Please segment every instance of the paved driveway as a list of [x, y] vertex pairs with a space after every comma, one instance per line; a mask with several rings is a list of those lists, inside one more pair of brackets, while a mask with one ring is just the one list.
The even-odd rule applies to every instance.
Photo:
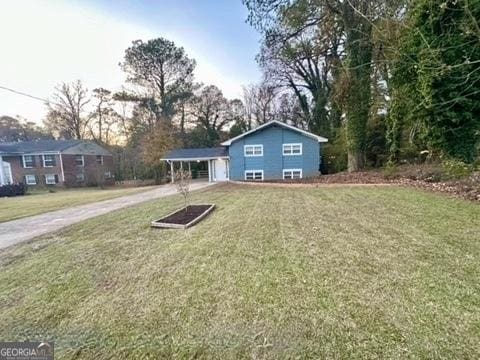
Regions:
[[[132, 195], [125, 196], [113, 199], [64, 209], [24, 218], [7, 222], [0, 223], [0, 248], [4, 248], [11, 245], [28, 240], [38, 236], [58, 230], [62, 228], [82, 221], [94, 217], [119, 209], [141, 203], [150, 200], [175, 194], [176, 190], [175, 186], [171, 184], [167, 184], [152, 190]], [[190, 188], [192, 191], [204, 188], [213, 184], [206, 182], [192, 182]]]

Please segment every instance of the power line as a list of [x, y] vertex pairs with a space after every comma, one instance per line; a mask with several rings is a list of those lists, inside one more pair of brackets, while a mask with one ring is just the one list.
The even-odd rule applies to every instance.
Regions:
[[47, 104], [52, 103], [49, 100], [32, 95], [19, 91], [13, 89], [0, 85], [0, 89], [1, 89], [20, 95], [31, 98], [37, 100], [41, 101]]

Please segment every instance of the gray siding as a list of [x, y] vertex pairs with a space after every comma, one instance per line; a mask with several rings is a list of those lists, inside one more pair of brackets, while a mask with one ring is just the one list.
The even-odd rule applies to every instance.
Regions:
[[[317, 140], [289, 129], [273, 125], [252, 134], [246, 136], [232, 143], [229, 149], [230, 163], [230, 178], [233, 180], [244, 180], [244, 174], [245, 170], [264, 170], [264, 180], [273, 179], [283, 179], [283, 169], [302, 169], [303, 177], [316, 176], [318, 173], [320, 162], [320, 146]], [[302, 143], [303, 150], [302, 155], [283, 156], [282, 147], [283, 143]], [[244, 145], [253, 145], [255, 144], [263, 145], [263, 156], [255, 157], [244, 157]]]

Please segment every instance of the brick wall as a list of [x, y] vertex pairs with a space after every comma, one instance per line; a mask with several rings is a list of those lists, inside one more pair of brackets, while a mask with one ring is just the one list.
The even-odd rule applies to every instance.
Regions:
[[[63, 154], [62, 156], [65, 179], [65, 185], [70, 187], [79, 186], [88, 186], [97, 185], [102, 182], [106, 185], [114, 185], [114, 173], [113, 156], [103, 156], [103, 164], [97, 163], [97, 155], [83, 155], [83, 166], [76, 163], [76, 155]], [[110, 177], [106, 176], [109, 171]], [[83, 179], [80, 177], [83, 173]]]
[[[54, 155], [55, 159], [55, 166], [51, 167], [44, 167], [41, 155], [34, 155], [35, 162], [33, 168], [23, 168], [22, 156], [4, 156], [3, 160], [10, 163], [14, 183], [25, 182], [25, 175], [36, 175], [37, 185], [28, 185], [31, 186], [46, 186], [45, 175], [57, 175], [58, 183], [55, 185], [60, 186], [64, 185], [69, 187], [88, 186], [96, 185], [103, 182], [106, 186], [115, 184], [114, 175], [114, 169], [113, 156], [107, 155], [103, 155], [103, 164], [97, 163], [97, 155], [84, 155], [84, 166], [76, 165], [76, 155], [62, 154], [63, 166], [65, 181], [63, 184], [62, 173], [62, 169], [60, 163], [60, 155]], [[84, 174], [84, 180], [76, 176], [80, 174]], [[106, 173], [110, 173], [110, 177], [106, 176]]]

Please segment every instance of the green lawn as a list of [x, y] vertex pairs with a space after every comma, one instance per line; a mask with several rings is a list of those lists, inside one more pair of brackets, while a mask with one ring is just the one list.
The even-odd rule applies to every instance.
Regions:
[[7, 198], [0, 198], [0, 222], [8, 221], [24, 217], [35, 215], [46, 212], [83, 204], [110, 199], [121, 196], [137, 193], [151, 189], [151, 187], [131, 188], [116, 188], [112, 187], [103, 189], [95, 188], [69, 189], [65, 190], [61, 189], [53, 193], [45, 192], [36, 192], [22, 196]]
[[90, 220], [50, 236], [0, 252], [0, 340], [54, 339], [58, 359], [254, 358], [259, 359], [300, 358], [380, 358], [406, 359], [411, 358], [479, 359], [480, 354], [480, 207], [476, 204], [408, 189], [392, 187], [277, 188], [225, 185], [194, 193], [192, 203], [217, 203], [217, 209], [202, 222], [187, 231], [151, 229], [148, 222], [181, 206], [182, 200], [177, 196], [157, 200]]

